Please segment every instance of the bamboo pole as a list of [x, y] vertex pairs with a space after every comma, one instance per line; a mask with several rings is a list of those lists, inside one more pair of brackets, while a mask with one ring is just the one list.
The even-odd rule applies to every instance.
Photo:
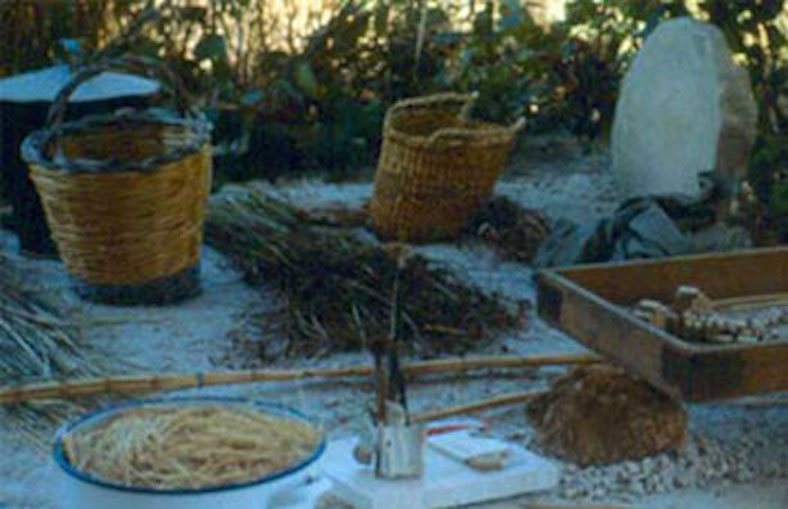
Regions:
[[[119, 394], [136, 394], [162, 390], [170, 390], [209, 386], [275, 381], [299, 380], [313, 378], [336, 378], [372, 375], [372, 366], [355, 366], [342, 368], [286, 370], [253, 370], [183, 374], [147, 374], [36, 383], [0, 388], [0, 404], [14, 404], [43, 399], [68, 399], [112, 393]], [[483, 369], [505, 369], [535, 367], [551, 365], [575, 365], [599, 362], [600, 358], [594, 355], [546, 355], [522, 357], [479, 357], [463, 359], [437, 360], [417, 362], [402, 366], [406, 375], [421, 375], [452, 372], [462, 372]]]
[[422, 422], [427, 422], [454, 416], [468, 414], [502, 406], [514, 405], [527, 402], [545, 393], [545, 390], [535, 390], [505, 395], [483, 400], [468, 404], [455, 406], [435, 411], [427, 412], [420, 414], [411, 417], [411, 422], [417, 423]]

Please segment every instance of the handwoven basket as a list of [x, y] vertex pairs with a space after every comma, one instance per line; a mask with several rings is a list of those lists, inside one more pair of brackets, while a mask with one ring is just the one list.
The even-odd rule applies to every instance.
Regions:
[[370, 206], [372, 226], [379, 235], [388, 240], [419, 242], [448, 239], [456, 237], [482, 205], [489, 199], [496, 181], [503, 169], [516, 133], [525, 124], [522, 118], [509, 127], [468, 119], [468, 112], [477, 94], [444, 93], [399, 101], [387, 111], [383, 129], [383, 143], [375, 178], [374, 193]]
[[85, 68], [62, 90], [52, 105], [46, 128], [31, 133], [23, 142], [21, 154], [30, 167], [30, 174], [40, 195], [50, 229], [67, 270], [76, 282], [75, 290], [86, 299], [117, 304], [159, 304], [175, 301], [199, 293], [199, 268], [205, 202], [210, 191], [212, 171], [210, 144], [210, 124], [197, 112], [180, 104], [181, 116], [159, 110], [128, 110], [109, 115], [95, 116], [64, 124], [62, 120], [68, 98], [82, 82], [110, 68], [153, 70], [171, 84], [176, 102], [184, 100], [175, 79], [165, 68], [146, 60], [126, 58]]

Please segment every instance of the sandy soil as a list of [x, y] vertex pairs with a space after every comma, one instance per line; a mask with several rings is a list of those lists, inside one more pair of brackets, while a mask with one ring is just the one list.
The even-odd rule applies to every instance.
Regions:
[[[565, 464], [561, 484], [552, 491], [518, 499], [477, 506], [488, 508], [529, 507], [536, 502], [598, 502], [625, 504], [646, 508], [788, 508], [788, 409], [780, 407], [748, 407], [740, 405], [694, 405], [689, 408], [692, 438], [684, 451], [635, 462], [581, 469]], [[84, 340], [117, 372], [193, 372], [250, 363], [249, 354], [233, 350], [227, 336], [237, 331], [247, 313], [274, 305], [275, 294], [249, 289], [221, 255], [206, 247], [203, 259], [203, 295], [180, 305], [158, 308], [116, 308], [85, 303], [71, 295], [62, 266], [56, 262], [19, 259], [28, 271], [30, 287], [60, 295], [84, 330]], [[548, 157], [533, 162], [533, 169], [518, 170], [500, 183], [497, 190], [531, 207], [547, 211], [551, 216], [578, 219], [601, 216], [615, 209], [615, 196], [605, 156], [554, 161]], [[200, 394], [240, 395], [276, 401], [320, 417], [333, 438], [352, 434], [370, 388], [363, 379], [329, 383], [307, 382], [256, 384], [199, 390]], [[46, 449], [35, 445], [7, 411], [0, 415], [0, 507], [57, 507], [56, 470]], [[485, 373], [420, 380], [409, 389], [412, 409], [433, 409], [509, 392], [542, 387], [563, 370], [559, 367], [512, 374]], [[418, 248], [425, 255], [444, 261], [479, 285], [517, 299], [534, 299], [531, 270], [519, 264], [503, 263], [485, 246], [444, 244]], [[536, 353], [585, 351], [578, 344], [532, 315], [526, 327], [483, 348], [478, 353]], [[340, 202], [359, 204], [371, 194], [371, 184], [328, 185], [314, 180], [279, 186], [280, 191], [298, 203], [315, 205]], [[533, 447], [532, 432], [525, 420], [522, 407], [491, 410], [482, 415], [498, 434]], [[341, 354], [318, 360], [295, 359], [279, 362], [277, 366], [330, 366], [351, 365], [370, 361], [364, 354]], [[15, 239], [5, 231], [0, 236], [3, 248], [15, 252]], [[56, 426], [41, 424], [46, 437]], [[198, 390], [178, 391], [170, 395], [198, 394]]]

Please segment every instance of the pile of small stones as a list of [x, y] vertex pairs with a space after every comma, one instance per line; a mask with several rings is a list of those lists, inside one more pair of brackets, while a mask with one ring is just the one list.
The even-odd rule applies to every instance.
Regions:
[[756, 478], [786, 477], [785, 463], [778, 461], [767, 463], [752, 460], [751, 445], [739, 444], [725, 449], [718, 442], [704, 440], [702, 436], [698, 436], [679, 454], [663, 454], [636, 462], [625, 462], [608, 466], [595, 466], [581, 469], [573, 465], [566, 466], [559, 490], [562, 497], [569, 499], [581, 499], [599, 501], [615, 498], [623, 502], [631, 502], [637, 497], [651, 494], [664, 493], [687, 487], [704, 488], [716, 481], [725, 480], [732, 482], [749, 482]]
[[[666, 453], [636, 461], [628, 461], [610, 465], [581, 468], [570, 464], [563, 466], [563, 474], [558, 490], [559, 497], [574, 500], [632, 503], [643, 496], [669, 492], [684, 488], [706, 488], [728, 484], [750, 482], [754, 480], [780, 479], [788, 477], [788, 436], [777, 421], [784, 421], [784, 411], [783, 416], [772, 422], [765, 421], [755, 426], [751, 416], [740, 419], [734, 417], [727, 423], [721, 422], [717, 430], [692, 433], [687, 445], [679, 452]], [[708, 409], [699, 410], [708, 413]]]

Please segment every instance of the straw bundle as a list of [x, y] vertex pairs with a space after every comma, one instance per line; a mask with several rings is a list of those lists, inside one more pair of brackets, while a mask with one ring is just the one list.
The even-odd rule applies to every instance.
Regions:
[[28, 378], [49, 378], [56, 376], [98, 373], [89, 364], [75, 343], [78, 333], [77, 329], [63, 318], [52, 303], [45, 300], [33, 292], [22, 289], [21, 276], [14, 268], [6, 255], [0, 253], [0, 381], [15, 381]]
[[126, 486], [167, 490], [202, 489], [251, 482], [281, 471], [303, 461], [315, 451], [321, 439], [321, 433], [304, 421], [268, 414], [249, 408], [206, 404], [179, 408], [161, 405], [131, 408], [120, 412], [96, 426], [72, 431], [63, 437], [63, 449], [71, 465], [80, 471], [111, 483]]
[[[93, 365], [86, 349], [78, 344], [79, 329], [67, 321], [59, 311], [54, 300], [42, 298], [37, 292], [23, 289], [21, 272], [4, 253], [0, 252], [0, 384], [4, 385], [69, 377], [77, 377], [101, 375], [103, 371]], [[50, 448], [51, 427], [82, 408], [69, 401], [58, 401], [50, 399], [3, 410], [0, 419], [13, 419], [13, 428], [22, 433], [35, 445], [43, 450]]]
[[[285, 353], [312, 353], [361, 347], [388, 334], [393, 290], [401, 248], [396, 245], [382, 245], [355, 230], [320, 226], [309, 220], [309, 216], [283, 201], [253, 190], [240, 193], [225, 193], [214, 197], [209, 207], [206, 226], [206, 240], [216, 248], [230, 255], [252, 284], [271, 284], [278, 288], [286, 298], [284, 321], [289, 342]], [[406, 257], [400, 275], [402, 302], [403, 339], [423, 354], [465, 351], [499, 331], [519, 324], [523, 310], [463, 282], [446, 269], [416, 255]]]

